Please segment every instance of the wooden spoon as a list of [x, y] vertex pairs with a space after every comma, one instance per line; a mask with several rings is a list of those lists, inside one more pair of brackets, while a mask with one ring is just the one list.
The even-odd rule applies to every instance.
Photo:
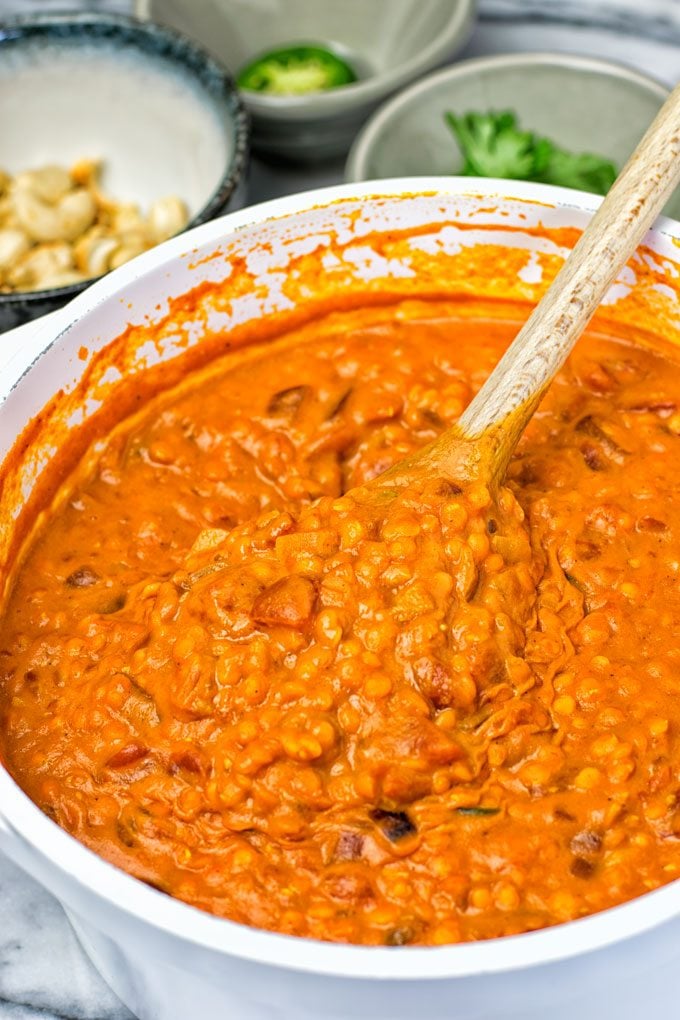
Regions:
[[377, 485], [396, 486], [412, 480], [414, 473], [435, 474], [458, 481], [475, 480], [494, 482], [501, 480], [516, 445], [545, 392], [566, 359], [609, 288], [661, 210], [680, 177], [680, 84], [669, 96], [553, 282], [513, 342], [455, 426], [443, 433], [436, 441], [376, 479]]
[[[680, 175], [680, 87], [671, 96], [545, 296], [456, 427], [383, 475], [338, 497], [327, 495], [294, 515], [270, 510], [226, 533], [212, 528], [173, 578], [182, 593], [172, 627], [157, 630], [159, 662], [177, 654], [173, 635], [199, 622], [215, 648], [233, 640], [228, 679], [215, 698], [230, 697], [231, 684], [245, 679], [253, 691], [238, 695], [232, 710], [257, 717], [260, 704], [276, 706], [274, 718], [304, 720], [305, 729], [286, 731], [288, 744], [272, 752], [327, 770], [342, 791], [374, 803], [373, 821], [434, 791], [434, 775], [462, 757], [471, 777], [481, 775], [489, 742], [521, 723], [542, 730], [547, 724], [544, 704], [523, 698], [537, 681], [525, 649], [540, 605], [535, 590], [543, 565], [532, 544], [520, 505], [500, 484], [512, 451], [543, 394], [610, 285], [656, 215]], [[305, 693], [323, 685], [335, 710], [331, 726], [319, 708], [327, 745], [306, 729], [311, 707]], [[179, 684], [170, 697], [187, 712], [206, 711], [203, 681]], [[454, 731], [439, 728], [436, 712], [453, 708]], [[502, 720], [490, 702], [503, 687]], [[488, 707], [494, 718], [487, 729], [477, 710]], [[370, 781], [359, 795], [354, 781], [359, 774]], [[281, 709], [280, 684], [292, 689]], [[338, 700], [351, 706], [351, 718], [339, 711]]]
[[[335, 558], [339, 544], [334, 540], [341, 524], [356, 526], [345, 556], [348, 572], [344, 597], [348, 606], [359, 603], [364, 585], [355, 579], [354, 560], [371, 557], [361, 543], [374, 544], [369, 536], [380, 535], [388, 552], [383, 525], [398, 518], [402, 509], [407, 517], [428, 505], [430, 524], [448, 498], [461, 496], [465, 486], [474, 491], [456, 539], [475, 540], [483, 560], [478, 524], [494, 522], [495, 543], [510, 538], [516, 548], [507, 565], [510, 573], [523, 558], [528, 568], [530, 546], [518, 533], [520, 518], [499, 488], [513, 450], [544, 393], [565, 360], [607, 290], [648, 229], [680, 177], [680, 86], [671, 94], [544, 297], [457, 424], [429, 445], [369, 482], [350, 490], [336, 500], [329, 496], [302, 510], [297, 520], [285, 522], [279, 537], [258, 533], [259, 521], [247, 522], [229, 536], [229, 546], [216, 556], [212, 541], [191, 558], [182, 588], [213, 574], [243, 569], [244, 575], [232, 589], [244, 592], [261, 587], [261, 573], [248, 574], [254, 562], [269, 559], [268, 583], [249, 610], [259, 628], [285, 626], [305, 630], [313, 619], [318, 579], [324, 572], [324, 560]], [[446, 548], [440, 557], [431, 540], [415, 551], [406, 566], [411, 576], [427, 587], [430, 569], [440, 574], [458, 569]], [[444, 601], [470, 602], [467, 580], [479, 581], [476, 564], [455, 578], [453, 594], [440, 596], [439, 617], [445, 621]], [[503, 608], [523, 631], [525, 623], [522, 606], [513, 606], [513, 585], [508, 582], [500, 593]], [[396, 626], [401, 624], [387, 592], [375, 612], [377, 618], [393, 616]], [[507, 654], [507, 641], [496, 642], [492, 635], [486, 643], [499, 661]], [[305, 555], [314, 561], [313, 581], [299, 565]], [[461, 644], [458, 633], [451, 638], [451, 652]], [[441, 522], [434, 533], [444, 542]], [[390, 659], [386, 650], [383, 665]]]

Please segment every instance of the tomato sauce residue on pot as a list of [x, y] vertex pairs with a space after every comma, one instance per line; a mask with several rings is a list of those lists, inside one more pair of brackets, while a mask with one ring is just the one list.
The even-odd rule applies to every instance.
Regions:
[[399, 493], [380, 513], [361, 500], [361, 486], [433, 439], [457, 419], [518, 329], [518, 306], [432, 298], [346, 308], [216, 358], [166, 389], [133, 383], [119, 423], [98, 436], [35, 521], [0, 619], [0, 716], [6, 767], [41, 809], [95, 852], [156, 888], [219, 916], [285, 933], [369, 945], [445, 944], [526, 932], [593, 913], [669, 883], [680, 871], [680, 710], [675, 632], [680, 618], [680, 375], [675, 352], [596, 328], [584, 337], [528, 427], [500, 492], [437, 478]]

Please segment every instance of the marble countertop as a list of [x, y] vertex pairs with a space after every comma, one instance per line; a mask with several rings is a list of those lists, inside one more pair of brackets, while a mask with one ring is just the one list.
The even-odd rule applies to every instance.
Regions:
[[[0, 854], [0, 1020], [131, 1020], [131, 1015], [113, 995], [83, 955], [59, 903]], [[609, 58], [635, 66], [671, 86], [680, 79], [680, 0], [480, 0], [480, 20], [464, 56], [523, 50], [559, 50]], [[313, 187], [336, 183], [342, 179], [342, 163], [338, 161], [315, 169], [283, 168], [254, 159], [251, 175], [250, 197], [253, 202]], [[0, 19], [7, 14], [66, 8], [66, 0], [0, 0]], [[129, 0], [102, 0], [88, 4], [71, 1], [71, 6], [129, 11]]]

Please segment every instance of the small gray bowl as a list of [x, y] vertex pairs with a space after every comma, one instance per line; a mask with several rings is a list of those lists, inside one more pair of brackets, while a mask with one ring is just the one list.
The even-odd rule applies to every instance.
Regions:
[[[190, 215], [189, 228], [243, 205], [249, 141], [248, 117], [234, 82], [218, 62], [194, 43], [171, 30], [115, 14], [56, 13], [15, 18], [0, 25], [0, 166], [10, 174], [54, 163], [68, 166], [82, 158], [102, 158], [104, 167], [103, 188], [117, 201], [136, 202], [143, 208], [164, 195], [176, 195], [186, 202]], [[88, 281], [50, 290], [0, 293], [0, 333], [60, 307], [92, 282]]]
[[[524, 53], [468, 60], [426, 77], [385, 104], [366, 125], [350, 150], [345, 175], [348, 182], [406, 176], [456, 174], [461, 166], [461, 154], [443, 115], [448, 111], [456, 113], [513, 110], [522, 128], [536, 132], [575, 152], [590, 152], [610, 159], [621, 168], [667, 96], [669, 90], [654, 80], [627, 67], [606, 61], [556, 53]], [[680, 214], [680, 197], [676, 194], [668, 205], [669, 216]]]
[[237, 73], [250, 61], [268, 50], [298, 43], [317, 43], [334, 50], [352, 64], [360, 80], [340, 88], [301, 96], [273, 96], [244, 91], [243, 98], [253, 118], [253, 147], [260, 153], [280, 155], [293, 160], [314, 161], [346, 152], [360, 126], [381, 101], [399, 88], [445, 61], [465, 46], [473, 26], [476, 0], [266, 0], [211, 0], [202, 4], [191, 0], [136, 0], [135, 13], [174, 26], [197, 39]]

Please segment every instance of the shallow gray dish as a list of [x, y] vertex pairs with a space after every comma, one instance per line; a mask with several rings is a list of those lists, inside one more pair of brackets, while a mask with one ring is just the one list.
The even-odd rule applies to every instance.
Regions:
[[348, 86], [303, 96], [269, 96], [252, 92], [242, 93], [253, 120], [253, 146], [257, 151], [310, 162], [346, 152], [362, 123], [382, 100], [399, 88], [447, 60], [466, 44], [472, 29], [477, 0], [200, 0], [135, 0], [136, 14], [173, 26], [194, 37], [225, 62], [235, 74], [252, 59], [273, 48], [309, 41], [330, 47], [351, 62], [360, 78]]
[[[388, 102], [371, 118], [355, 141], [347, 160], [345, 177], [348, 182], [400, 176], [454, 174], [461, 168], [461, 155], [455, 139], [443, 118], [446, 111], [462, 114], [469, 111], [514, 110], [521, 127], [541, 134], [573, 152], [591, 152], [611, 159], [620, 169], [668, 94], [666, 87], [641, 73], [612, 62], [557, 53], [521, 53], [468, 60], [426, 77]], [[680, 214], [680, 197], [677, 192], [667, 207], [670, 215]]]
[[[248, 153], [248, 117], [233, 81], [219, 63], [197, 45], [174, 31], [118, 15], [63, 13], [16, 18], [0, 25], [0, 167], [11, 173], [55, 163], [68, 166], [82, 158], [102, 158], [104, 165], [103, 187], [115, 200], [136, 202], [145, 209], [156, 198], [175, 194], [188, 204], [191, 227], [243, 205]], [[92, 282], [87, 281], [56, 289], [28, 292], [0, 293], [0, 333], [60, 307]]]

